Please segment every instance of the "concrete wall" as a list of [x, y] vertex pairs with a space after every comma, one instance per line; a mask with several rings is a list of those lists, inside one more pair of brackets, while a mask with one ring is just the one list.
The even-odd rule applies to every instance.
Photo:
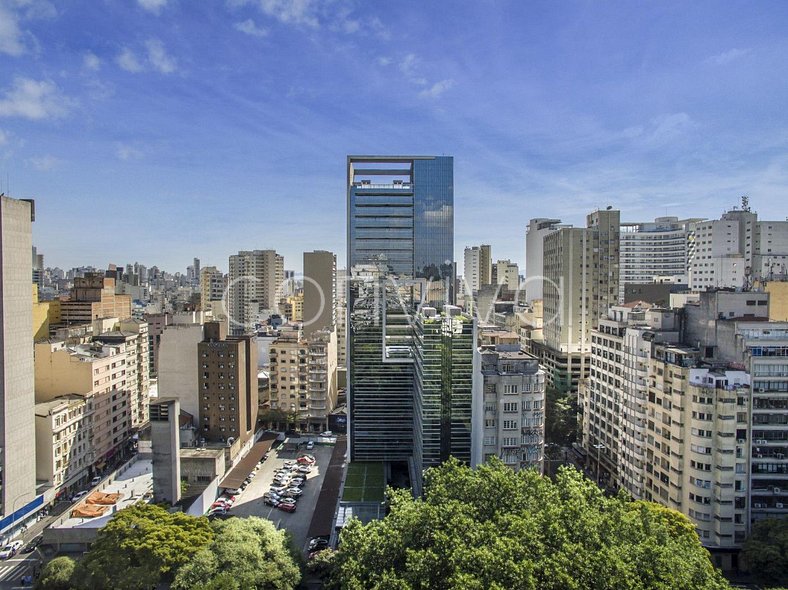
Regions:
[[158, 354], [158, 392], [160, 397], [177, 398], [183, 410], [194, 416], [195, 420], [199, 420], [198, 343], [203, 339], [203, 326], [199, 324], [175, 324], [167, 327], [162, 334]]

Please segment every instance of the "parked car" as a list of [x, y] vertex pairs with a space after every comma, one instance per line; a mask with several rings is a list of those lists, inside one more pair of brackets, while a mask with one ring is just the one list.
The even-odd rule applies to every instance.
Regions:
[[288, 489], [288, 487], [284, 485], [273, 485], [269, 488], [269, 492], [274, 492], [272, 493], [280, 494]]
[[306, 449], [309, 450], [310, 450], [314, 449], [315, 445], [314, 441], [310, 440], [306, 445]]
[[88, 491], [81, 491], [71, 496], [70, 501], [72, 502], [76, 502], [78, 501], [88, 494]]
[[279, 509], [290, 513], [295, 512], [296, 508], [296, 504], [289, 504], [281, 503], [276, 507]]
[[40, 536], [33, 539], [23, 550], [24, 553], [31, 553], [36, 550], [42, 541], [42, 537]]
[[300, 488], [296, 487], [290, 487], [285, 490], [284, 493], [291, 496], [292, 497], [297, 497], [302, 496], [303, 492]]
[[14, 556], [19, 550], [23, 546], [23, 542], [20, 540], [16, 540], [8, 543], [0, 550], [0, 559], [7, 559]]
[[323, 431], [325, 432], [321, 432], [320, 435], [322, 437], [331, 437], [333, 436], [333, 432], [331, 431]]
[[292, 504], [294, 505], [298, 502], [293, 498], [283, 497], [280, 499], [280, 503], [287, 504]]
[[315, 463], [316, 462], [314, 458], [314, 457], [307, 455], [303, 455], [298, 458], [297, 461], [299, 465], [311, 465]]
[[269, 496], [263, 499], [264, 504], [275, 507], [279, 507], [280, 501], [276, 498]]
[[235, 496], [241, 493], [242, 489], [232, 488], [227, 488], [226, 490], [225, 488], [225, 493]]
[[308, 543], [308, 547], [307, 547], [309, 551], [313, 551], [318, 548], [327, 548], [329, 544], [329, 538], [322, 536], [314, 537], [310, 539]]
[[92, 488], [93, 487], [97, 485], [101, 482], [103, 478], [100, 476], [96, 476], [91, 480], [90, 484]]
[[303, 487], [305, 484], [305, 479], [301, 478], [293, 478], [289, 483], [290, 487]]
[[307, 465], [304, 465], [298, 468], [298, 472], [306, 474], [311, 473], [312, 469], [312, 467]]
[[294, 465], [296, 461], [292, 460], [287, 460], [282, 464], [286, 467], [290, 467]]

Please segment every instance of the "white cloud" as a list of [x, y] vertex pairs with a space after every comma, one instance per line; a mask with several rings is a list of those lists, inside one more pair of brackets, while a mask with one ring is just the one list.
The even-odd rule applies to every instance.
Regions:
[[314, 0], [259, 0], [260, 7], [264, 13], [275, 18], [281, 22], [287, 24], [302, 25], [313, 28], [319, 28], [319, 22], [317, 13], [318, 5]]
[[59, 90], [55, 84], [47, 80], [38, 81], [27, 78], [16, 78], [11, 88], [4, 93], [4, 98], [0, 99], [0, 116], [11, 117], [21, 117], [33, 120], [61, 117], [67, 113], [71, 105], [71, 101], [60, 94]]
[[83, 58], [83, 68], [93, 71], [97, 71], [101, 66], [101, 62], [99, 58], [95, 54], [91, 52], [87, 52]]
[[23, 33], [19, 25], [18, 17], [15, 12], [0, 4], [0, 53], [15, 56], [22, 55], [26, 50], [23, 38]]
[[168, 55], [162, 42], [156, 39], [150, 39], [145, 43], [148, 54], [148, 59], [152, 66], [161, 73], [168, 74], [174, 72], [177, 68], [177, 61], [172, 56]]
[[378, 65], [385, 67], [386, 66], [390, 65], [393, 61], [390, 57], [384, 56], [379, 56], [376, 61], [377, 61]]
[[161, 11], [167, 4], [167, 0], [137, 0], [139, 6], [145, 10], [158, 15]]
[[434, 83], [430, 88], [426, 88], [419, 93], [419, 96], [423, 98], [437, 98], [455, 85], [454, 80], [450, 79], [446, 79]]
[[53, 170], [61, 164], [61, 160], [51, 155], [45, 155], [43, 156], [30, 158], [28, 161], [36, 170], [44, 172]]
[[131, 145], [122, 143], [118, 143], [116, 146], [116, 154], [117, 158], [124, 161], [135, 160], [142, 158], [144, 154], [141, 150]]
[[136, 73], [141, 72], [144, 68], [134, 53], [129, 48], [124, 48], [116, 58], [116, 63], [123, 69], [129, 72]]
[[239, 31], [252, 36], [259, 37], [264, 37], [269, 34], [269, 30], [264, 27], [259, 26], [251, 19], [247, 19], [247, 20], [235, 23], [234, 28]]
[[705, 63], [721, 66], [732, 62], [750, 53], [751, 49], [744, 49], [734, 48], [730, 50], [710, 57], [705, 60]]

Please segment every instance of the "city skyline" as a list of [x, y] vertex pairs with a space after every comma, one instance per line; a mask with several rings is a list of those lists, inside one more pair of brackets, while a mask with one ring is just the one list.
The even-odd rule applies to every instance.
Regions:
[[[337, 173], [348, 153], [451, 153], [456, 159], [455, 261], [466, 245], [492, 242], [494, 259], [510, 259], [524, 268], [524, 229], [532, 217], [556, 217], [579, 226], [588, 210], [611, 206], [622, 210], [622, 221], [648, 221], [659, 215], [717, 217], [747, 193], [761, 219], [780, 219], [785, 182], [785, 90], [776, 72], [785, 71], [784, 4], [769, 3], [769, 10], [753, 11], [747, 5], [671, 4], [643, 7], [604, 7], [501, 4], [496, 11], [481, 5], [457, 6], [448, 14], [439, 7], [405, 3], [393, 12], [342, 0], [330, 4], [239, 1], [193, 4], [146, 0], [137, 3], [55, 6], [47, 2], [0, 3], [0, 148], [0, 189], [17, 198], [36, 198], [39, 215], [33, 236], [49, 267], [134, 261], [182, 272], [194, 255], [225, 270], [229, 255], [240, 250], [274, 248], [283, 253], [288, 268], [299, 270], [303, 251], [322, 249], [338, 252], [338, 267], [344, 267], [344, 178]], [[139, 218], [138, 224], [119, 223], [120, 215]]]

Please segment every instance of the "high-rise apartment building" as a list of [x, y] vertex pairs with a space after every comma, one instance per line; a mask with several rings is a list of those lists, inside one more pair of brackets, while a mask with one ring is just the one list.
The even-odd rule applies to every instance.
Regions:
[[199, 418], [200, 436], [212, 442], [242, 441], [242, 445], [255, 435], [258, 411], [257, 346], [253, 336], [227, 337], [224, 323], [209, 322], [204, 325], [204, 340], [198, 344], [198, 350]]
[[414, 425], [413, 316], [419, 302], [440, 304], [453, 285], [453, 157], [348, 156], [347, 168], [349, 285], [348, 290], [348, 397], [350, 458], [354, 461], [411, 461], [414, 453]]
[[33, 360], [31, 286], [32, 222], [34, 218], [34, 202], [0, 196], [0, 351], [2, 355], [0, 362], [0, 481], [0, 532], [8, 530], [36, 508], [40, 500], [36, 496], [35, 432], [35, 405]]
[[415, 436], [414, 459], [417, 475], [427, 468], [437, 466], [453, 456], [470, 466], [472, 441], [472, 404], [474, 371], [473, 360], [476, 338], [474, 319], [455, 306], [446, 306], [441, 314], [434, 308], [424, 306], [416, 317], [415, 366], [415, 395], [414, 430]]
[[496, 280], [498, 285], [505, 285], [508, 290], [514, 292], [518, 290], [520, 285], [519, 276], [519, 269], [517, 264], [507, 260], [498, 260], [495, 265], [496, 271]]
[[560, 228], [569, 226], [561, 226], [561, 219], [536, 218], [530, 220], [526, 232], [526, 266], [525, 270], [526, 288], [526, 299], [528, 303], [543, 299], [544, 251], [544, 237]]
[[200, 284], [201, 304], [202, 310], [207, 310], [210, 306], [210, 302], [223, 301], [225, 290], [225, 276], [216, 266], [203, 267], [200, 273]]
[[544, 458], [545, 372], [540, 368], [538, 358], [520, 350], [518, 335], [491, 327], [482, 327], [474, 363], [477, 376], [474, 383], [473, 454], [472, 466], [478, 465], [493, 457], [498, 457], [506, 464], [516, 470], [531, 468], [542, 471]]
[[613, 307], [591, 332], [591, 347], [589, 376], [580, 386], [579, 404], [582, 411], [582, 445], [598, 478], [609, 487], [624, 488], [635, 498], [643, 498], [645, 443], [643, 429], [647, 419], [647, 382], [650, 358], [655, 345], [659, 343], [677, 343], [680, 338], [680, 320], [676, 311], [659, 309], [643, 301]]
[[539, 345], [535, 350], [546, 369], [549, 384], [563, 390], [577, 391], [578, 383], [588, 375], [588, 358], [591, 348], [590, 332], [606, 314], [609, 307], [617, 302], [619, 289], [619, 236], [620, 214], [618, 210], [606, 209], [588, 214], [586, 228], [560, 228], [544, 236], [544, 252], [543, 269], [545, 280], [543, 286], [544, 345]]
[[697, 219], [680, 220], [676, 217], [659, 217], [653, 222], [621, 223], [620, 239], [620, 261], [619, 302], [623, 303], [625, 285], [657, 282], [688, 283], [689, 245], [694, 225], [703, 220]]
[[308, 339], [314, 331], [335, 327], [336, 258], [336, 254], [326, 251], [303, 252], [303, 272], [304, 276], [303, 299], [303, 332]]
[[241, 251], [236, 255], [229, 256], [229, 320], [230, 332], [235, 335], [253, 332], [256, 324], [278, 308], [281, 288], [285, 280], [284, 265], [284, 258], [272, 250], [256, 250], [252, 251]]
[[463, 279], [465, 283], [463, 290], [467, 299], [483, 287], [481, 286], [493, 284], [492, 275], [493, 268], [491, 256], [491, 246], [483, 244], [479, 246], [466, 247], [464, 251], [464, 272]]
[[59, 490], [68, 492], [70, 488], [84, 482], [89, 476], [95, 460], [91, 440], [92, 407], [88, 410], [89, 406], [84, 395], [71, 394], [54, 398], [52, 401], [37, 403], [35, 407], [35, 420], [36, 478]]

